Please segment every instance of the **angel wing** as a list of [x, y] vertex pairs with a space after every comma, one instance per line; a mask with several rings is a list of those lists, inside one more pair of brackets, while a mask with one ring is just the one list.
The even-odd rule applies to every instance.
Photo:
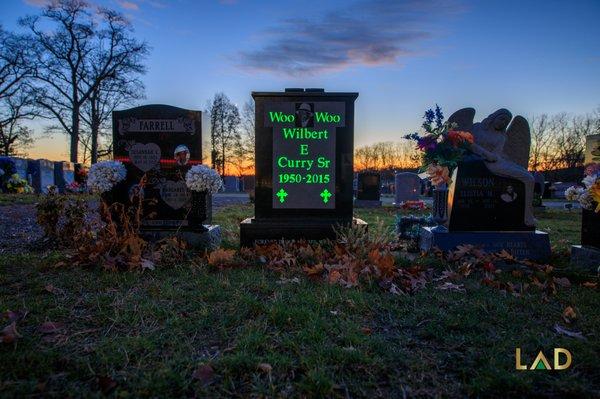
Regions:
[[526, 119], [518, 114], [512, 121], [507, 130], [507, 139], [503, 149], [504, 157], [527, 169], [528, 165], [531, 141], [530, 128]]
[[457, 129], [463, 131], [471, 131], [472, 129], [474, 117], [476, 112], [474, 108], [464, 108], [455, 112], [447, 119], [450, 124], [454, 123], [457, 124]]

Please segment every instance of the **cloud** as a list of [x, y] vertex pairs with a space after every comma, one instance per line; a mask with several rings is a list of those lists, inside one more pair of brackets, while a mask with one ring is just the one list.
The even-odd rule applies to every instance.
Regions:
[[117, 3], [124, 9], [136, 11], [139, 10], [139, 5], [136, 3], [130, 1], [122, 0], [117, 0]]
[[374, 66], [388, 64], [396, 64], [401, 60], [417, 54], [425, 40], [434, 37], [433, 23], [444, 18], [447, 26], [447, 17], [462, 11], [462, 7], [453, 0], [396, 0], [392, 1], [382, 0], [366, 1], [362, 0], [337, 9], [320, 12], [321, 16], [307, 15], [299, 15], [293, 19], [283, 20], [266, 32], [266, 43], [256, 49], [241, 51], [237, 54], [238, 61], [237, 66], [246, 70], [295, 76], [302, 75], [312, 75], [324, 72], [339, 70], [358, 65]]

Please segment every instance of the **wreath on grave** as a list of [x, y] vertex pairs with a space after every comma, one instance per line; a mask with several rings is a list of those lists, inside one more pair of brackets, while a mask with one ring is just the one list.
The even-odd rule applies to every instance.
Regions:
[[455, 130], [455, 126], [443, 121], [444, 117], [439, 106], [436, 105], [435, 111], [430, 109], [425, 112], [421, 133], [413, 133], [405, 136], [406, 139], [416, 141], [416, 145], [422, 156], [422, 164], [421, 171], [423, 175], [431, 180], [432, 184], [437, 187], [450, 183], [450, 176], [452, 171], [463, 157], [465, 153], [473, 142], [473, 137], [471, 133], [463, 131]]

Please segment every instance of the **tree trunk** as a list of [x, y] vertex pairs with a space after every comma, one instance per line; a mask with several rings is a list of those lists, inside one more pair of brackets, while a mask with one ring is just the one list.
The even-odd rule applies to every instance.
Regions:
[[97, 97], [95, 93], [90, 99], [91, 103], [91, 164], [97, 163], [98, 159], [98, 145], [99, 125], [100, 125], [98, 112], [97, 111]]

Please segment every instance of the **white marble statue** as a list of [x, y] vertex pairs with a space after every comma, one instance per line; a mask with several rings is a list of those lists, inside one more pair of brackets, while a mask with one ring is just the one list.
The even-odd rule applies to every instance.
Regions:
[[451, 123], [456, 123], [459, 130], [471, 131], [475, 140], [471, 151], [484, 158], [487, 168], [496, 175], [517, 179], [525, 184], [525, 208], [524, 223], [528, 226], [535, 226], [536, 222], [533, 213], [534, 177], [527, 171], [527, 165], [529, 154], [530, 133], [528, 124], [524, 117], [518, 116], [511, 122], [513, 116], [507, 109], [499, 109], [479, 123], [472, 123], [476, 111], [470, 107], [458, 111], [447, 120]]

